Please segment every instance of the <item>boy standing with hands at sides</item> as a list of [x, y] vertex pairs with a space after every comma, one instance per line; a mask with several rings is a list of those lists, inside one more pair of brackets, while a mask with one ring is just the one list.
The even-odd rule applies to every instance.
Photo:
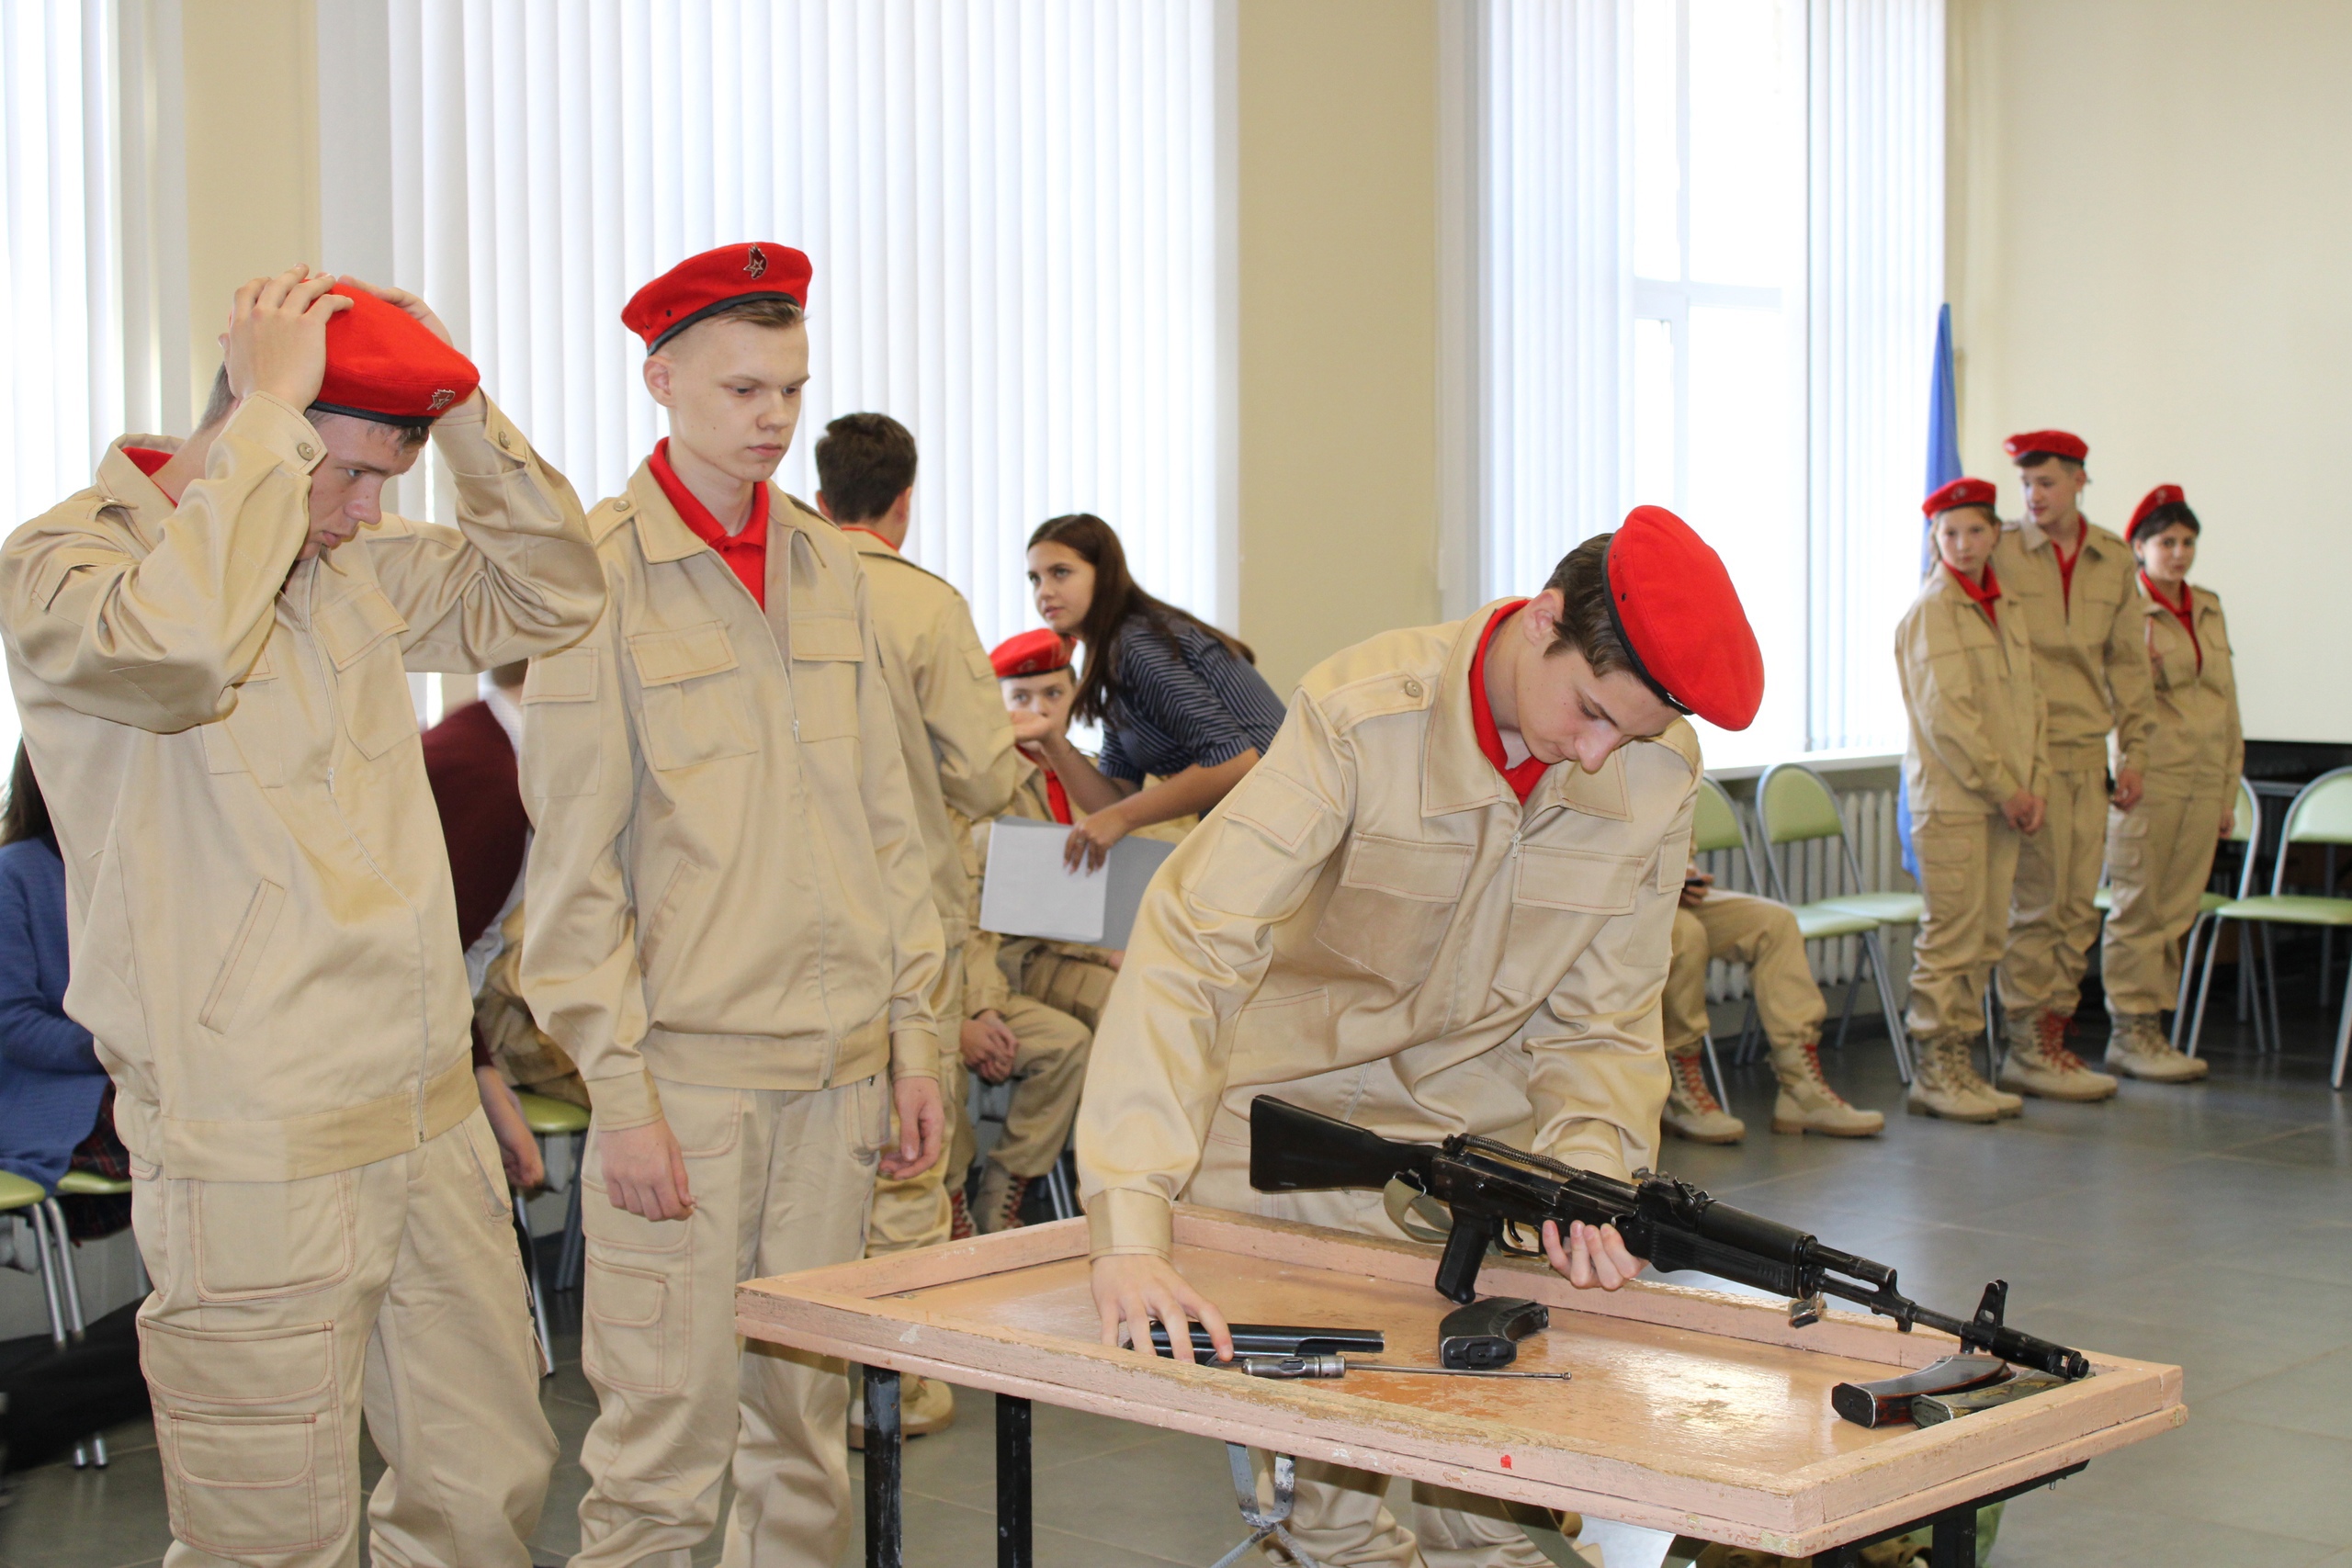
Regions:
[[[2128, 814], [2141, 802], [2154, 701], [2135, 560], [2121, 538], [2086, 521], [2078, 511], [2088, 446], [2070, 432], [2046, 429], [2010, 436], [2004, 445], [2020, 470], [2026, 515], [2000, 532], [1991, 562], [2030, 637], [2035, 680], [2048, 708], [2046, 822], [2020, 846], [2007, 946], [1996, 972], [2008, 1045], [1999, 1074], [2003, 1088], [2064, 1100], [2099, 1100], [2116, 1093], [2117, 1079], [2089, 1068], [2067, 1044], [2090, 948], [2100, 930], [2095, 897], [2100, 881], [2110, 809]], [[2114, 736], [2113, 775], [2109, 779], [2110, 730]]]
[[1904, 764], [1925, 908], [1914, 945], [1910, 998], [1905, 1021], [1917, 1048], [1907, 1109], [1913, 1113], [1986, 1124], [2021, 1109], [2021, 1100], [1993, 1089], [1974, 1070], [1973, 1051], [1983, 1033], [1983, 998], [1987, 977], [2003, 951], [2021, 845], [2045, 828], [2045, 712], [2025, 624], [1992, 563], [1999, 525], [1993, 509], [1997, 491], [1986, 481], [1962, 478], [1927, 498], [1939, 559], [1897, 629], [1894, 648], [1910, 729]]
[[648, 344], [643, 378], [671, 427], [626, 489], [590, 514], [609, 601], [603, 619], [581, 644], [534, 664], [524, 691], [523, 792], [537, 828], [528, 870], [523, 983], [535, 1014], [581, 1070], [594, 1114], [582, 1175], [587, 1253], [582, 1364], [600, 1400], [582, 1456], [590, 1479], [574, 1565], [683, 1563], [711, 1531], [730, 1459], [736, 1492], [724, 1549], [729, 1562], [831, 1568], [847, 1540], [846, 1374], [841, 1363], [762, 1347], [739, 1351], [731, 1300], [738, 1280], [859, 1258], [876, 1176], [917, 1176], [939, 1156], [942, 1124], [933, 1013], [942, 941], [863, 571], [838, 531], [768, 482], [792, 442], [808, 371], [807, 256], [775, 243], [734, 244], [690, 258], [638, 291], [622, 318]]

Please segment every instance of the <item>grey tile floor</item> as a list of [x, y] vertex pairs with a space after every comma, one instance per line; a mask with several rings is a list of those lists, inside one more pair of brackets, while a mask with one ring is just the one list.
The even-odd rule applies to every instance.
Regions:
[[[1914, 1295], [1964, 1311], [1989, 1277], [2010, 1279], [2015, 1321], [2045, 1337], [2185, 1366], [2192, 1418], [2183, 1430], [2095, 1462], [2085, 1474], [2011, 1505], [1994, 1560], [2003, 1565], [2352, 1565], [2352, 1111], [2324, 1083], [2328, 1018], [2290, 1015], [2286, 1054], [2264, 1057], [2225, 1028], [2208, 1084], [2182, 1089], [2127, 1084], [2119, 1102], [2075, 1107], [2032, 1102], [2024, 1120], [1984, 1130], [1905, 1117], [1883, 1041], [1856, 1039], [1830, 1070], [1856, 1099], [1895, 1112], [1883, 1139], [1861, 1144], [1769, 1134], [1770, 1083], [1762, 1066], [1734, 1070], [1734, 1105], [1756, 1131], [1736, 1148], [1668, 1145], [1668, 1168], [1746, 1206], [1810, 1226], [1834, 1244], [1897, 1264]], [[1212, 1562], [1239, 1537], [1221, 1446], [1205, 1440], [1038, 1406], [1036, 1426], [1038, 1558], [1044, 1568], [1123, 1568]], [[152, 1431], [129, 1427], [114, 1434], [115, 1461], [104, 1473], [54, 1466], [16, 1477], [14, 1503], [0, 1513], [0, 1568], [124, 1568], [158, 1562], [168, 1543]], [[956, 1427], [910, 1445], [906, 1461], [909, 1561], [924, 1568], [979, 1568], [994, 1562], [992, 1412], [987, 1396], [967, 1393]], [[568, 1330], [542, 1400], [563, 1447], [536, 1545], [556, 1558], [576, 1543], [574, 1508], [586, 1483], [576, 1458], [594, 1405]], [[1651, 1568], [1664, 1539], [1625, 1530], [1602, 1533], [1608, 1568]], [[694, 1560], [716, 1562], [715, 1539]]]

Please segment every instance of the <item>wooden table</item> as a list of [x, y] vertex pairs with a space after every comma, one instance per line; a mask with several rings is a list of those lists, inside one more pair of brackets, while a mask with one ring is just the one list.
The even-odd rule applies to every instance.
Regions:
[[[1098, 1345], [1081, 1219], [742, 1284], [737, 1320], [743, 1334], [866, 1367], [867, 1563], [899, 1564], [898, 1373], [918, 1373], [998, 1394], [1001, 1568], [1029, 1564], [1029, 1414], [1034, 1400], [1505, 1498], [1794, 1556], [1827, 1554], [1932, 1523], [1935, 1564], [1973, 1563], [1976, 1508], [2080, 1470], [2087, 1460], [2184, 1423], [2180, 1369], [2088, 1352], [2095, 1375], [2065, 1388], [1934, 1427], [1865, 1430], [1833, 1415], [1829, 1388], [1926, 1365], [1957, 1348], [1950, 1337], [1845, 1312], [1792, 1330], [1781, 1303], [1644, 1281], [1614, 1293], [1576, 1290], [1540, 1264], [1491, 1259], [1481, 1282], [1488, 1293], [1527, 1295], [1552, 1307], [1551, 1330], [1521, 1345], [1520, 1367], [1571, 1371], [1569, 1382], [1351, 1374], [1343, 1381], [1273, 1382]], [[1182, 1205], [1175, 1212], [1176, 1263], [1234, 1320], [1374, 1327], [1388, 1334], [1386, 1359], [1434, 1364], [1437, 1323], [1450, 1305], [1432, 1290], [1436, 1248]]]

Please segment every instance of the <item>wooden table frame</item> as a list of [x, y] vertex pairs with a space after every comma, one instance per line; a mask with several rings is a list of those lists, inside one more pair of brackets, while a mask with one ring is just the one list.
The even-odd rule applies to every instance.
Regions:
[[[1338, 1382], [1265, 1382], [1072, 1339], [952, 1318], [906, 1296], [938, 1287], [1084, 1257], [1085, 1222], [1069, 1221], [744, 1284], [738, 1291], [738, 1328], [749, 1337], [847, 1359], [868, 1368], [865, 1451], [868, 1564], [900, 1563], [898, 1372], [933, 1376], [998, 1395], [999, 1564], [1024, 1568], [1030, 1561], [1031, 1400], [1537, 1505], [1796, 1556], [1851, 1560], [1847, 1549], [1931, 1524], [1937, 1566], [1973, 1563], [1975, 1509], [2077, 1472], [2091, 1458], [2177, 1427], [2186, 1419], [2179, 1369], [2091, 1353], [2092, 1379], [1962, 1421], [1889, 1436], [1887, 1444], [1813, 1460], [1780, 1474], [1724, 1474], [1649, 1465], [1494, 1421], [1422, 1410], [1395, 1420]], [[1489, 1291], [1534, 1297], [1564, 1314], [1583, 1314], [1910, 1370], [1954, 1350], [1950, 1337], [1841, 1311], [1805, 1329], [1791, 1329], [1781, 1303], [1640, 1281], [1618, 1292], [1577, 1292], [1542, 1265], [1496, 1258], [1485, 1274]], [[1434, 1248], [1181, 1205], [1174, 1219], [1177, 1246], [1423, 1287], [1434, 1277]]]

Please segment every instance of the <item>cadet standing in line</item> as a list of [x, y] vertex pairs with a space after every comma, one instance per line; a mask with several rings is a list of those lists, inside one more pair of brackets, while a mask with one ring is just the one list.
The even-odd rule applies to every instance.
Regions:
[[[421, 300], [296, 268], [237, 290], [214, 407], [187, 442], [128, 436], [107, 450], [95, 485], [16, 531], [0, 555], [0, 622], [28, 750], [45, 784], [73, 893], [71, 1015], [91, 1030], [118, 1088], [117, 1125], [134, 1159], [133, 1222], [153, 1290], [140, 1313], [141, 1356], [153, 1394], [175, 1568], [232, 1561], [347, 1566], [359, 1561], [361, 1415], [388, 1467], [366, 1509], [375, 1562], [524, 1568], [557, 1446], [537, 1404], [538, 1366], [501, 1160], [477, 1094], [450, 871], [424, 771], [406, 672], [478, 669], [566, 646], [595, 620], [603, 588], [572, 490], [477, 390], [478, 377]], [[412, 468], [429, 433], [457, 484], [457, 529], [382, 513], [383, 483]]]
[[2142, 500], [2132, 515], [2128, 537], [2138, 561], [2143, 633], [2152, 671], [2155, 716], [2147, 743], [2143, 799], [2134, 810], [2110, 812], [2105, 852], [2113, 901], [2103, 937], [2102, 973], [2112, 1027], [2104, 1065], [2125, 1076], [2154, 1082], [2185, 1082], [2205, 1077], [2210, 1064], [2175, 1050], [2161, 1026], [2161, 1012], [2177, 1000], [2185, 940], [2211, 873], [2218, 838], [2231, 830], [2245, 755], [2228, 632], [2217, 595], [2188, 583], [2202, 526], [2178, 486], [2159, 485]]
[[[1224, 1318], [1170, 1263], [1173, 1200], [1399, 1236], [1375, 1192], [1257, 1193], [1248, 1183], [1250, 1102], [1264, 1091], [1399, 1138], [1484, 1134], [1618, 1178], [1654, 1160], [1667, 1083], [1657, 1016], [1673, 917], [1688, 862], [1701, 756], [1686, 711], [1735, 730], [1751, 722], [1763, 694], [1762, 660], [1717, 555], [1671, 513], [1646, 507], [1568, 554], [1536, 597], [1492, 604], [1461, 623], [1391, 632], [1341, 652], [1306, 675], [1271, 750], [1153, 879], [1097, 1041], [1080, 1113], [1079, 1149], [1102, 1338], [1149, 1347], [1149, 1324], [1198, 1318], [1229, 1356]], [[1329, 1464], [1302, 1462], [1291, 1529], [1320, 1562], [1453, 1568], [1548, 1562], [1492, 1501], [1419, 1485], [1410, 1530], [1386, 1511], [1387, 1477]], [[1576, 1285], [1616, 1289], [1640, 1268], [1613, 1230], [1544, 1228], [1551, 1262]]]
[[[1991, 561], [2010, 606], [2023, 620], [2032, 646], [2035, 680], [2047, 708], [2049, 772], [2043, 824], [2019, 849], [2007, 946], [1996, 973], [2008, 1044], [1998, 1077], [2002, 1088], [2062, 1100], [2098, 1100], [2114, 1095], [2117, 1080], [2087, 1067], [2067, 1043], [2099, 918], [2094, 901], [2100, 880], [2109, 807], [2129, 814], [2140, 802], [2153, 709], [2143, 615], [2134, 585], [2135, 562], [2121, 538], [2085, 520], [2078, 508], [2088, 447], [2072, 433], [2049, 429], [2013, 435], [2004, 445], [2020, 470], [2026, 515], [2003, 528]], [[2115, 741], [2110, 784], [2109, 731]]]
[[1717, 1102], [1702, 1073], [1702, 1043], [1710, 1026], [1706, 999], [1707, 966], [1714, 957], [1744, 964], [1778, 1086], [1771, 1122], [1775, 1134], [1861, 1137], [1883, 1132], [1883, 1115], [1850, 1105], [1827, 1084], [1819, 1057], [1820, 1031], [1828, 1010], [1813, 975], [1794, 914], [1784, 903], [1715, 887], [1692, 867], [1686, 877], [1673, 924], [1671, 962], [1663, 997], [1665, 1043], [1673, 1084], [1663, 1117], [1663, 1130], [1694, 1143], [1730, 1144], [1744, 1139], [1745, 1124]]
[[1984, 1124], [2019, 1112], [2023, 1100], [1987, 1083], [1973, 1068], [1973, 1052], [1984, 1032], [1984, 989], [2006, 942], [2021, 845], [2045, 830], [2046, 717], [2026, 625], [1992, 562], [2000, 531], [1992, 484], [1962, 478], [1937, 490], [1922, 505], [1932, 524], [1939, 559], [1897, 629], [1894, 647], [1909, 723], [1905, 771], [1925, 909], [1915, 942], [1906, 1026], [1917, 1046], [1910, 1112]]
[[537, 826], [526, 879], [524, 987], [533, 1010], [586, 1080], [594, 1119], [582, 1176], [587, 1254], [582, 1362], [601, 1405], [581, 1456], [590, 1478], [575, 1564], [683, 1563], [711, 1531], [731, 1456], [735, 1493], [724, 1549], [727, 1562], [831, 1568], [848, 1538], [844, 1367], [763, 1346], [739, 1352], [732, 1296], [738, 1280], [858, 1258], [876, 1175], [914, 1176], [938, 1156], [942, 1126], [932, 995], [943, 953], [864, 572], [838, 531], [768, 482], [793, 440], [808, 367], [806, 255], [777, 244], [739, 243], [686, 260], [638, 291], [621, 319], [647, 343], [644, 380], [671, 429], [621, 495], [600, 503], [588, 521], [607, 578], [607, 613], [579, 647], [535, 662], [524, 691], [523, 791]]
[[[887, 414], [859, 412], [833, 419], [815, 446], [819, 509], [856, 553], [867, 582], [876, 633], [930, 874], [929, 889], [943, 931], [945, 956], [931, 1002], [944, 1035], [961, 1022], [973, 880], [967, 867], [970, 820], [993, 818], [1010, 803], [1017, 779], [1012, 727], [997, 693], [993, 671], [962, 593], [905, 556], [918, 455], [911, 433]], [[949, 1160], [942, 1159], [919, 1175], [878, 1183], [867, 1240], [868, 1256], [936, 1244], [971, 1231], [963, 1190], [947, 1186]], [[954, 1420], [954, 1395], [946, 1383], [917, 1376], [901, 1387], [903, 1431], [910, 1437], [936, 1432]], [[948, 1035], [939, 1055], [942, 1101], [953, 1123], [966, 1088], [956, 1040]]]

